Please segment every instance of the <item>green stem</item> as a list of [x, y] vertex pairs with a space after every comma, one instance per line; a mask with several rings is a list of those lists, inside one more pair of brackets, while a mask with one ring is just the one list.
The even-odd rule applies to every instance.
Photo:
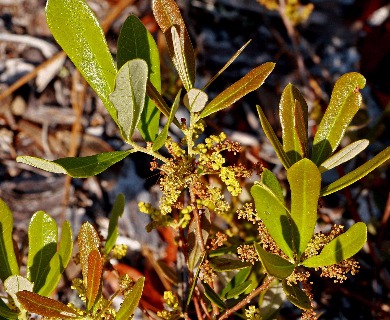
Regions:
[[152, 156], [157, 159], [161, 160], [162, 162], [167, 163], [168, 161], [168, 159], [163, 156], [159, 153], [155, 151], [154, 151], [150, 148], [141, 147], [133, 141], [129, 140], [126, 140], [125, 142], [133, 147], [134, 150], [140, 152], [145, 153]]

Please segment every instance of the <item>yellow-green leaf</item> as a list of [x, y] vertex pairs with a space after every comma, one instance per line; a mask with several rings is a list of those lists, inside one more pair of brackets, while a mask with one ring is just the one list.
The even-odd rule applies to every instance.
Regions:
[[85, 157], [66, 157], [51, 161], [31, 156], [20, 156], [16, 158], [16, 161], [22, 163], [53, 173], [60, 173], [68, 175], [75, 178], [87, 178], [98, 174], [115, 164], [136, 150], [132, 149], [131, 150], [121, 151], [107, 152]]
[[271, 126], [261, 108], [261, 107], [257, 106], [257, 109], [262, 127], [265, 134], [270, 141], [278, 157], [285, 169], [288, 169], [291, 165], [289, 158], [285, 152], [281, 143], [280, 142]]
[[300, 287], [298, 283], [296, 284], [292, 283], [288, 285], [287, 280], [283, 280], [282, 283], [283, 290], [285, 293], [289, 301], [299, 308], [304, 310], [311, 309], [311, 303], [309, 298], [306, 294]]
[[211, 114], [228, 107], [241, 98], [247, 94], [259, 88], [263, 84], [265, 80], [275, 67], [275, 63], [267, 62], [255, 68], [239, 80], [230, 86], [221, 93], [210, 102], [203, 110], [200, 115], [201, 119]]
[[255, 243], [254, 245], [264, 267], [269, 275], [273, 276], [279, 279], [284, 279], [288, 277], [294, 271], [295, 265], [278, 255], [268, 252], [262, 248], [261, 244]]
[[66, 319], [77, 318], [77, 314], [75, 310], [56, 300], [50, 298], [44, 297], [32, 292], [26, 291], [21, 291], [16, 294], [19, 301], [27, 311], [46, 317], [51, 318]]
[[114, 106], [117, 111], [118, 123], [122, 134], [125, 140], [130, 140], [141, 118], [141, 114], [145, 104], [146, 86], [148, 75], [148, 65], [143, 59], [134, 59], [127, 62], [122, 66], [117, 75], [116, 80], [115, 90], [111, 93], [109, 97]]
[[126, 201], [125, 197], [123, 193], [119, 193], [116, 198], [112, 209], [110, 215], [108, 231], [107, 239], [105, 245], [106, 254], [109, 254], [114, 246], [116, 242], [118, 235], [118, 223], [119, 217], [121, 217], [124, 211], [125, 207]]
[[130, 317], [134, 314], [136, 307], [137, 307], [142, 295], [145, 279], [144, 277], [140, 277], [134, 285], [130, 292], [127, 294], [121, 306], [116, 315], [116, 320], [127, 320], [132, 318]]
[[340, 262], [351, 257], [361, 250], [361, 249], [367, 240], [367, 229], [366, 225], [362, 222], [358, 222], [352, 226], [344, 233], [340, 235], [335, 238], [330, 242], [324, 246], [319, 255], [314, 256], [309, 258], [302, 262], [302, 265], [313, 268], [325, 266], [329, 266]]
[[0, 279], [3, 281], [10, 276], [19, 274], [19, 268], [14, 249], [12, 236], [13, 224], [13, 217], [12, 213], [7, 205], [4, 201], [0, 199]]
[[287, 170], [287, 176], [291, 190], [291, 216], [293, 223], [293, 228], [294, 246], [297, 251], [298, 257], [304, 252], [308, 243], [312, 237], [317, 219], [317, 208], [321, 185], [321, 175], [316, 165], [309, 159], [305, 158], [297, 162]]
[[192, 112], [199, 112], [203, 110], [208, 100], [208, 96], [207, 95], [204, 91], [197, 89], [193, 88], [184, 96], [183, 101], [188, 110]]
[[279, 199], [281, 203], [285, 204], [284, 198], [283, 191], [281, 186], [278, 180], [274, 174], [268, 169], [264, 168], [262, 173], [260, 182], [271, 190], [275, 196]]
[[288, 84], [282, 94], [279, 106], [279, 112], [282, 129], [283, 148], [289, 158], [291, 163], [294, 163], [307, 156], [308, 152], [308, 107], [304, 98], [298, 89], [291, 84]]
[[114, 87], [115, 78], [117, 71], [112, 57], [108, 48], [104, 33], [94, 13], [84, 0], [48, 0], [46, 7], [46, 15], [49, 28], [55, 39], [67, 54], [80, 72], [101, 99], [114, 121], [117, 121], [116, 111], [109, 99], [109, 94], [113, 91]]
[[325, 196], [335, 192], [346, 187], [362, 178], [382, 164], [390, 159], [390, 147], [388, 147], [382, 151], [373, 158], [368, 161], [354, 170], [350, 172], [321, 190], [321, 196]]
[[312, 158], [313, 161], [317, 166], [329, 158], [332, 153], [336, 150], [348, 126], [361, 105], [362, 99], [359, 89], [364, 88], [366, 81], [364, 77], [361, 74], [354, 72], [343, 75], [337, 80], [332, 93], [329, 105], [321, 121], [313, 141]]
[[58, 230], [55, 220], [46, 213], [42, 211], [38, 211], [32, 216], [28, 230], [29, 246], [27, 265], [27, 278], [34, 283], [34, 292], [38, 292], [45, 284], [50, 268], [50, 262], [57, 250]]
[[[249, 266], [238, 271], [236, 274], [223, 289], [220, 294], [221, 297], [226, 297], [226, 294], [238, 286], [239, 286], [246, 281], [251, 272], [252, 269], [251, 266]], [[251, 282], [253, 281], [249, 280], [247, 280]]]
[[86, 290], [87, 306], [88, 311], [93, 307], [100, 290], [103, 267], [101, 255], [97, 249], [93, 249], [89, 254], [88, 259], [88, 268], [87, 285]]

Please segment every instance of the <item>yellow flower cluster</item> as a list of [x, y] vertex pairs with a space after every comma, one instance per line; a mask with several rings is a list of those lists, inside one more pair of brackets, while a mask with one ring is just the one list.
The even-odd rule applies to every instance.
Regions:
[[127, 251], [128, 247], [127, 245], [123, 244], [119, 244], [115, 245], [112, 251], [112, 257], [119, 260], [126, 256]]
[[252, 305], [245, 309], [245, 315], [247, 320], [261, 320], [263, 319], [260, 314], [260, 310], [253, 305]]

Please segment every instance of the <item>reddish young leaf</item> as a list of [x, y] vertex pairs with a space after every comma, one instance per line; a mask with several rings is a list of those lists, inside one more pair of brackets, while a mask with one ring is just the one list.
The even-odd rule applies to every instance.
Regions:
[[101, 256], [98, 250], [94, 249], [90, 253], [88, 257], [88, 272], [86, 292], [87, 300], [87, 309], [89, 310], [92, 308], [99, 293], [100, 286], [101, 282], [102, 270], [103, 268]]

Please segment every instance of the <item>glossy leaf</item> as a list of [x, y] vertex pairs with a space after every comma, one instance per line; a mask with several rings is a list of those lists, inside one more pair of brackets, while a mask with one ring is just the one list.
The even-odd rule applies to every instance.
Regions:
[[0, 319], [9, 320], [18, 319], [18, 313], [17, 313], [13, 311], [6, 305], [2, 299], [0, 299]]
[[233, 289], [226, 293], [226, 299], [231, 299], [239, 296], [240, 294], [244, 293], [247, 288], [252, 284], [252, 282], [251, 280], [247, 280], [236, 286]]
[[382, 151], [373, 158], [368, 161], [354, 170], [350, 172], [321, 190], [321, 196], [325, 196], [335, 192], [348, 186], [362, 178], [378, 167], [382, 164], [390, 159], [390, 147], [388, 147]]
[[19, 275], [14, 275], [7, 278], [4, 282], [4, 286], [5, 292], [11, 296], [14, 301], [15, 305], [18, 309], [22, 309], [22, 307], [17, 297], [17, 293], [22, 290], [33, 291], [33, 288], [34, 284], [24, 277]]
[[167, 138], [170, 125], [175, 118], [175, 115], [177, 111], [180, 104], [181, 88], [175, 98], [175, 99], [168, 118], [167, 122], [164, 127], [163, 129], [155, 140], [152, 147], [152, 150], [155, 151], [159, 150], [164, 144]]
[[204, 293], [208, 300], [216, 305], [222, 309], [225, 309], [226, 307], [225, 303], [222, 300], [219, 296], [207, 283], [203, 282], [202, 283], [202, 284], [205, 290], [204, 289]]
[[298, 89], [291, 84], [288, 84], [282, 94], [279, 106], [279, 112], [282, 131], [283, 149], [289, 157], [291, 163], [295, 163], [308, 155], [308, 107], [304, 98]]
[[123, 193], [119, 193], [116, 198], [112, 209], [110, 215], [108, 231], [107, 239], [105, 245], [105, 250], [106, 254], [109, 254], [115, 245], [118, 235], [118, 221], [119, 219], [123, 214], [125, 207], [126, 201], [125, 197]]
[[265, 134], [270, 141], [275, 151], [275, 152], [285, 169], [288, 169], [291, 165], [289, 158], [285, 152], [281, 143], [280, 142], [271, 126], [261, 108], [261, 107], [257, 106], [257, 109], [262, 127]]
[[291, 229], [289, 213], [283, 202], [266, 186], [259, 184], [255, 184], [251, 189], [251, 194], [254, 200], [257, 213], [263, 222], [267, 229], [267, 230], [276, 243], [285, 254], [292, 260], [294, 255], [292, 240], [292, 229]]
[[109, 98], [113, 104], [118, 116], [118, 124], [125, 140], [130, 140], [141, 118], [141, 114], [145, 104], [146, 86], [148, 75], [148, 65], [143, 59], [135, 59], [127, 62], [122, 66], [117, 75], [115, 82], [115, 90], [110, 94]]
[[3, 281], [10, 276], [19, 274], [19, 268], [14, 249], [12, 236], [13, 224], [13, 217], [12, 213], [7, 205], [4, 201], [0, 199], [0, 279]]
[[333, 90], [329, 104], [319, 126], [314, 138], [312, 152], [312, 159], [315, 164], [319, 165], [327, 159], [328, 159], [338, 146], [346, 130], [362, 103], [362, 98], [359, 89], [364, 88], [366, 81], [364, 77], [361, 74], [354, 72], [343, 75], [337, 80]]
[[101, 255], [97, 249], [93, 249], [89, 254], [88, 259], [88, 272], [86, 292], [87, 304], [87, 310], [91, 310], [98, 296], [100, 289], [103, 267]]
[[278, 180], [274, 174], [269, 169], [265, 168], [264, 168], [262, 173], [260, 182], [271, 190], [274, 195], [280, 200], [280, 202], [284, 204], [284, 197], [282, 188]]
[[203, 110], [206, 105], [208, 98], [207, 94], [203, 91], [198, 89], [193, 88], [185, 95], [183, 101], [188, 110], [192, 112], [199, 112]]
[[238, 259], [227, 258], [223, 257], [216, 257], [209, 260], [210, 264], [213, 270], [218, 272], [229, 271], [237, 270], [245, 268], [251, 265], [250, 263], [244, 262]]
[[[144, 60], [148, 66], [148, 78], [155, 88], [160, 92], [161, 90], [161, 83], [160, 64], [159, 51], [153, 37], [136, 15], [131, 14], [126, 20], [123, 25], [118, 38], [117, 62], [118, 70], [128, 61], [139, 58]], [[153, 101], [146, 97], [145, 100], [145, 104], [141, 115], [141, 119], [138, 128], [143, 137], [147, 141], [154, 141], [158, 134], [160, 114]]]
[[49, 266], [49, 270], [44, 284], [37, 293], [43, 296], [49, 296], [56, 288], [61, 278], [62, 274], [69, 262], [72, 256], [73, 248], [73, 241], [71, 227], [69, 222], [65, 221], [62, 226], [61, 231], [61, 238], [58, 247], [58, 251], [54, 255], [50, 261]]
[[365, 139], [363, 139], [352, 143], [348, 145], [333, 155], [321, 164], [319, 168], [320, 172], [324, 172], [333, 168], [345, 162], [350, 160], [365, 149], [369, 145], [369, 141]]
[[255, 243], [255, 248], [260, 258], [262, 263], [266, 270], [268, 274], [275, 277], [279, 279], [283, 279], [288, 277], [294, 271], [295, 265], [278, 255], [268, 252], [262, 248], [261, 244]]
[[145, 279], [146, 278], [142, 277], [137, 280], [130, 292], [127, 294], [121, 306], [116, 315], [116, 320], [126, 320], [131, 318], [131, 317], [134, 313], [137, 306], [142, 295]]
[[153, 0], [152, 5], [153, 11], [156, 21], [165, 35], [166, 38], [170, 56], [174, 65], [187, 92], [188, 91], [193, 88], [195, 81], [195, 58], [193, 49], [190, 38], [180, 12], [179, 8], [174, 0]]
[[75, 310], [56, 300], [50, 298], [44, 297], [32, 292], [26, 291], [21, 291], [16, 294], [18, 299], [25, 309], [32, 313], [34, 313], [46, 317], [51, 318], [66, 319], [77, 318], [78, 316]]
[[259, 88], [263, 84], [265, 80], [275, 67], [275, 63], [267, 62], [257, 67], [252, 70], [239, 80], [230, 86], [221, 93], [210, 102], [203, 110], [200, 115], [202, 119], [203, 118], [211, 114], [226, 108], [247, 94]]
[[324, 246], [319, 255], [314, 256], [309, 258], [302, 262], [302, 265], [314, 268], [324, 266], [329, 266], [340, 262], [351, 257], [361, 250], [363, 246], [367, 240], [367, 229], [366, 225], [362, 222], [358, 222], [352, 226], [344, 233], [340, 235], [335, 238], [330, 242]]
[[44, 285], [50, 269], [50, 262], [57, 250], [58, 230], [55, 220], [46, 213], [42, 211], [38, 211], [32, 216], [28, 230], [29, 246], [27, 265], [27, 278], [34, 283], [34, 292], [38, 292]]
[[16, 161], [22, 163], [53, 173], [60, 173], [68, 175], [75, 178], [85, 178], [97, 175], [116, 163], [120, 161], [136, 150], [133, 149], [132, 150], [108, 152], [102, 153], [96, 155], [83, 157], [66, 157], [51, 161], [31, 156], [20, 156], [16, 158]]
[[[238, 271], [236, 274], [229, 282], [220, 293], [221, 297], [225, 297], [227, 293], [235, 288], [240, 285], [247, 280], [248, 277], [251, 272], [252, 268], [251, 267], [247, 267]], [[253, 282], [250, 280], [249, 280], [249, 281]]]
[[95, 250], [99, 250], [100, 239], [96, 231], [92, 225], [88, 221], [81, 226], [81, 228], [78, 237], [78, 243], [80, 255], [80, 262], [84, 283], [85, 286], [88, 287], [88, 273], [89, 265], [88, 261], [91, 251]]
[[117, 71], [112, 57], [108, 48], [104, 33], [94, 13], [84, 0], [48, 0], [46, 7], [46, 15], [49, 28], [55, 39], [67, 54], [80, 72], [101, 99], [114, 121], [117, 122], [117, 118], [116, 111], [109, 99], [109, 95], [114, 89], [115, 78]]
[[295, 305], [296, 306], [302, 309], [311, 309], [311, 303], [309, 298], [304, 291], [300, 288], [299, 284], [290, 283], [292, 284], [290, 286], [285, 279], [282, 283], [283, 289], [289, 301]]
[[296, 163], [287, 170], [287, 178], [289, 182], [291, 190], [291, 217], [293, 221], [294, 231], [294, 245], [299, 256], [304, 252], [313, 234], [317, 219], [317, 208], [321, 185], [321, 175], [316, 165], [309, 159], [305, 158]]

